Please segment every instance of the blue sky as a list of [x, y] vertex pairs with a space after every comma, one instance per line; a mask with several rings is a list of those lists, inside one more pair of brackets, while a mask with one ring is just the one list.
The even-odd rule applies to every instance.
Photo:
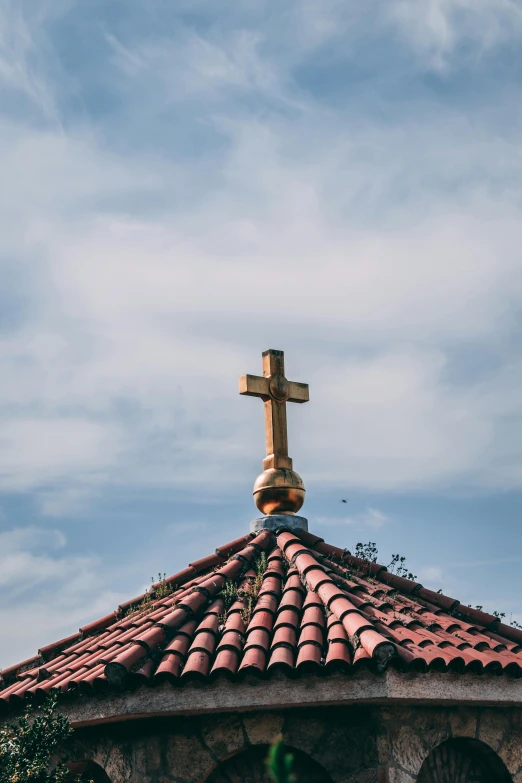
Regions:
[[142, 591], [158, 572], [172, 573], [246, 530], [256, 512], [250, 493], [264, 453], [262, 405], [237, 395], [237, 376], [259, 372], [262, 349], [285, 349], [288, 377], [310, 383], [311, 403], [289, 410], [290, 453], [309, 490], [304, 510], [312, 530], [341, 547], [376, 540], [384, 563], [400, 551], [423, 584], [522, 621], [522, 525], [522, 280], [520, 214], [522, 199], [522, 5], [506, 0], [289, 1], [285, 3], [145, 0], [4, 0], [0, 7], [0, 665], [8, 666]]

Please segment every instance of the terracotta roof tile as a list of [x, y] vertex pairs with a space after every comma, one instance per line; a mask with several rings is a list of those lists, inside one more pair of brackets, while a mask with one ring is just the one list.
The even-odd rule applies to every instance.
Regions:
[[[180, 684], [194, 678], [206, 682], [219, 675], [233, 679], [248, 672], [267, 677], [278, 668], [290, 674], [348, 671], [363, 664], [380, 670], [391, 664], [400, 669], [416, 671], [494, 672], [522, 677], [522, 631], [502, 623], [498, 619], [387, 571], [383, 566], [361, 560], [311, 534], [264, 531], [255, 537], [248, 535], [232, 541], [155, 586], [152, 592], [121, 604], [116, 611], [84, 627], [71, 636], [40, 649], [39, 655], [2, 671], [0, 681], [0, 707], [22, 704], [26, 694], [38, 696], [50, 691], [92, 693], [99, 690], [167, 681]], [[169, 596], [156, 597], [161, 583], [172, 588]]]

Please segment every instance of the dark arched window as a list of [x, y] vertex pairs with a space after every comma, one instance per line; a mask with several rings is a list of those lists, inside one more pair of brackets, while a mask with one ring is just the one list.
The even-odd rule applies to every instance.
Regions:
[[85, 760], [83, 761], [77, 761], [69, 763], [68, 767], [71, 774], [71, 780], [75, 782], [78, 778], [85, 781], [93, 781], [93, 783], [111, 783], [109, 776], [101, 766], [90, 760]]
[[512, 778], [500, 757], [486, 744], [477, 740], [465, 738], [455, 738], [442, 743], [430, 753], [423, 763], [417, 779], [417, 783], [512, 783]]
[[[271, 779], [267, 775], [265, 769], [265, 762], [269, 749], [269, 745], [257, 745], [241, 752], [221, 763], [211, 774], [207, 779], [206, 783], [271, 783]], [[324, 769], [304, 752], [288, 747], [288, 752], [292, 754], [294, 759], [293, 768], [298, 783], [331, 783], [331, 779]]]

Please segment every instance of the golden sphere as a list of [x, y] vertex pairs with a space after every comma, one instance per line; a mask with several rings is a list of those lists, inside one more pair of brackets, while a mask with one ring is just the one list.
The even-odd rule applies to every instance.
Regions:
[[253, 492], [255, 502], [259, 510], [266, 515], [285, 513], [295, 513], [302, 507], [305, 496], [305, 489], [304, 484], [300, 476], [292, 470], [281, 468], [272, 468], [263, 472], [255, 481]]

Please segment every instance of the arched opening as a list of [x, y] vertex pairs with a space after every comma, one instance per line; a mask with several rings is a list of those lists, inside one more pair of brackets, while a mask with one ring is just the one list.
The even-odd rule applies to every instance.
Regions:
[[512, 778], [500, 757], [486, 744], [478, 740], [466, 738], [455, 738], [442, 743], [430, 753], [423, 763], [417, 779], [417, 783], [512, 783]]
[[[265, 762], [269, 749], [269, 745], [256, 745], [233, 756], [220, 764], [208, 777], [206, 783], [273, 783], [266, 773]], [[293, 757], [293, 771], [299, 783], [332, 783], [331, 778], [323, 767], [305, 753], [293, 748], [286, 748]]]
[[71, 781], [75, 781], [79, 778], [82, 781], [93, 781], [93, 783], [111, 783], [111, 780], [103, 768], [92, 760], [84, 760], [80, 761], [71, 762], [67, 765], [71, 774], [70, 777]]

